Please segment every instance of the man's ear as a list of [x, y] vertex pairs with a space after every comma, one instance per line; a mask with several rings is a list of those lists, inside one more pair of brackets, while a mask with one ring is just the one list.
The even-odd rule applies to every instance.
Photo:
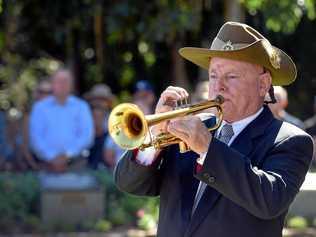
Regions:
[[270, 73], [271, 72], [267, 71], [266, 72], [260, 75], [259, 76], [259, 90], [260, 96], [264, 97], [268, 92], [270, 87], [271, 87], [272, 82], [272, 78]]

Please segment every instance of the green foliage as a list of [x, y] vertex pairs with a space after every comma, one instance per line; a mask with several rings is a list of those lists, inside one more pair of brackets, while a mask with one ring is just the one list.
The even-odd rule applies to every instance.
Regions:
[[306, 10], [307, 15], [310, 20], [315, 20], [315, 0], [300, 0], [296, 1], [290, 0], [281, 0], [277, 1], [269, 0], [241, 0], [240, 2], [245, 6], [251, 15], [255, 15], [259, 11], [263, 13], [265, 20], [267, 28], [277, 32], [291, 33], [295, 30], [301, 19]]
[[[77, 79], [76, 84], [79, 89], [79, 93], [83, 93], [97, 83], [106, 83], [116, 92], [123, 101], [128, 97], [128, 92], [133, 86], [136, 80], [147, 78], [154, 84], [158, 92], [173, 80], [175, 60], [174, 56], [171, 52], [179, 46], [188, 45], [198, 46], [207, 34], [214, 34], [220, 24], [224, 21], [223, 10], [230, 6], [229, 1], [175, 0], [159, 0], [147, 1], [141, 0], [111, 1], [79, 0], [60, 1], [36, 0], [28, 1], [18, 0], [5, 2], [0, 0], [0, 51], [2, 58], [0, 62], [0, 107], [6, 109], [13, 106], [23, 110], [30, 104], [31, 92], [39, 78], [47, 73], [39, 73], [47, 69], [35, 69], [29, 62], [45, 59], [60, 59], [74, 68]], [[277, 32], [292, 33], [303, 19], [307, 18], [311, 20], [315, 19], [315, 0], [238, 0], [253, 17], [260, 28], [264, 23], [267, 28]], [[197, 76], [196, 69], [190, 68], [189, 73], [192, 85]], [[298, 104], [305, 102], [309, 99], [299, 99]], [[304, 92], [306, 97], [310, 96], [312, 92], [308, 93]], [[160, 78], [164, 78], [163, 84]]]
[[93, 174], [97, 177], [101, 184], [105, 187], [106, 191], [105, 199], [107, 204], [105, 212], [106, 214], [106, 219], [115, 226], [127, 224], [129, 225], [137, 223], [137, 214], [139, 210], [144, 209], [147, 213], [152, 216], [155, 221], [159, 220], [158, 219], [158, 210], [159, 200], [156, 198], [147, 198], [136, 197], [122, 192], [117, 189], [114, 184], [111, 173], [105, 171], [103, 172], [94, 172]]
[[[111, 173], [106, 171], [91, 171], [91, 174], [97, 177], [101, 185], [105, 187], [105, 219], [98, 220], [95, 222], [88, 220], [80, 225], [75, 225], [59, 222], [45, 224], [41, 223], [39, 212], [40, 188], [36, 173], [14, 174], [6, 173], [0, 174], [0, 228], [2, 233], [23, 232], [71, 232], [80, 230], [87, 231], [96, 231], [105, 232], [109, 230], [114, 226], [129, 226], [138, 224], [141, 227], [145, 229], [153, 226], [158, 221], [158, 206], [159, 200], [155, 198], [142, 198], [136, 197], [123, 193], [116, 188], [113, 181]], [[146, 216], [138, 216], [139, 210], [145, 210]]]
[[50, 225], [48, 224], [44, 225], [44, 227], [42, 231], [51, 232], [75, 232], [76, 230], [76, 226], [72, 224], [66, 223], [60, 221], [60, 222], [51, 223]]
[[135, 76], [135, 69], [132, 67], [128, 65], [125, 65], [122, 69], [121, 79], [121, 83], [123, 86], [127, 86], [127, 85], [131, 84], [131, 83]]
[[295, 216], [293, 217], [288, 219], [287, 224], [288, 227], [298, 229], [303, 229], [308, 227], [308, 222], [306, 218], [299, 216]]
[[146, 230], [151, 230], [156, 228], [158, 223], [159, 208], [159, 200], [157, 199], [149, 199], [145, 204], [143, 208], [138, 210], [137, 215], [139, 218], [137, 224], [139, 228]]
[[157, 223], [155, 219], [152, 215], [146, 213], [146, 214], [143, 215], [138, 221], [138, 227], [144, 230], [151, 230], [157, 227]]
[[316, 6], [315, 8], [316, 3], [315, 0], [304, 0], [305, 6], [307, 10], [307, 15], [309, 19], [314, 20], [316, 17], [316, 8], [315, 10]]
[[95, 64], [90, 64], [86, 66], [85, 78], [89, 83], [91, 88], [94, 84], [101, 83], [102, 83], [102, 78], [100, 77], [101, 73], [101, 69], [99, 65]]
[[109, 221], [105, 220], [98, 220], [95, 225], [94, 230], [95, 228], [95, 231], [101, 232], [105, 232], [110, 230], [112, 226], [112, 225]]
[[35, 216], [35, 214], [30, 214], [24, 219], [25, 227], [26, 231], [29, 232], [36, 232], [41, 230], [41, 221], [38, 215], [38, 213], [37, 212]]
[[27, 228], [36, 226], [38, 223], [38, 217], [39, 188], [39, 184], [37, 179], [32, 173], [22, 174], [15, 174], [5, 173], [0, 175], [0, 214], [0, 229], [5, 232], [15, 229], [17, 223], [24, 223]]
[[[141, 72], [144, 74], [144, 71], [150, 73], [150, 77], [154, 76], [149, 70], [156, 69], [159, 62], [156, 55], [164, 52], [155, 52], [155, 44], [162, 43], [169, 45], [184, 38], [186, 33], [189, 32], [196, 34], [200, 31], [202, 20], [202, 1], [184, 1], [178, 0], [166, 1], [162, 0], [148, 1], [129, 1], [119, 1], [112, 4], [105, 17], [106, 42], [109, 46], [109, 50], [116, 48], [115, 54], [121, 55], [117, 59], [115, 66], [118, 72], [119, 81], [118, 82], [121, 88], [129, 88], [139, 77], [139, 73], [135, 67], [136, 62], [138, 67], [142, 67]], [[120, 48], [126, 46], [128, 50], [120, 50]]]
[[109, 36], [107, 42], [111, 44], [122, 41], [122, 40], [131, 41], [141, 35], [144, 40], [149, 42], [164, 41], [170, 42], [175, 39], [177, 35], [182, 34], [187, 31], [191, 31], [195, 32], [200, 29], [201, 17], [201, 1], [188, 1], [174, 0], [170, 1], [158, 0], [148, 2], [138, 1], [137, 2], [129, 0], [130, 1], [120, 1], [113, 4], [106, 18], [107, 25], [106, 29]]
[[2, 82], [2, 86], [0, 88], [0, 109], [8, 109], [10, 106], [15, 107], [23, 111], [28, 107], [32, 101], [32, 93], [38, 81], [45, 77], [49, 75], [61, 65], [61, 63], [53, 59], [47, 58], [43, 58], [35, 59], [25, 62], [19, 55], [7, 53], [4, 57], [6, 63], [0, 66], [0, 82]]
[[[77, 0], [62, 1], [34, 0], [30, 1], [17, 0], [13, 1], [0, 1], [0, 7], [4, 8], [0, 16], [0, 108], [7, 109], [13, 106], [23, 111], [28, 109], [32, 101], [32, 91], [38, 80], [43, 76], [47, 75], [45, 68], [37, 69], [29, 62], [45, 59], [59, 59], [75, 69], [77, 93], [81, 94], [87, 91], [96, 83], [107, 83], [122, 102], [130, 99], [130, 92], [135, 82], [140, 79], [149, 79], [153, 84], [157, 94], [167, 86], [173, 83], [176, 73], [181, 70], [174, 67], [178, 59], [173, 53], [180, 46], [198, 46], [207, 36], [214, 35], [224, 20], [224, 10], [231, 6], [228, 1], [174, 0], [169, 1], [163, 0], [146, 1], [142, 0], [111, 1]], [[248, 22], [253, 24], [265, 34], [268, 33], [273, 43], [290, 54], [298, 65], [298, 76], [303, 79], [293, 85], [289, 89], [290, 106], [289, 111], [302, 118], [306, 118], [312, 114], [312, 99], [315, 82], [312, 61], [314, 46], [313, 32], [314, 22], [308, 21], [315, 19], [315, 0], [238, 0], [251, 15], [246, 17]], [[198, 75], [198, 68], [189, 63], [185, 63], [190, 82], [193, 86]], [[299, 33], [307, 37], [292, 34], [299, 25]], [[301, 47], [292, 47], [293, 42], [297, 44]], [[266, 28], [272, 30], [266, 33]]]

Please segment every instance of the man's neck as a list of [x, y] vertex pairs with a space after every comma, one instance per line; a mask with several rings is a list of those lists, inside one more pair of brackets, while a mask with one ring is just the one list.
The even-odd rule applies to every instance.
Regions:
[[279, 110], [278, 117], [279, 119], [283, 119], [284, 118], [286, 113], [285, 110], [281, 110], [280, 112]]
[[250, 112], [239, 118], [234, 119], [230, 120], [225, 120], [224, 118], [224, 121], [230, 124], [237, 123], [240, 121], [242, 121], [250, 117], [255, 115], [260, 111], [261, 111], [262, 108], [263, 110], [263, 104], [262, 106], [257, 108], [255, 111], [251, 112]]
[[58, 104], [63, 105], [66, 103], [68, 96], [64, 97], [66, 96], [61, 96], [59, 97], [55, 96], [56, 100]]

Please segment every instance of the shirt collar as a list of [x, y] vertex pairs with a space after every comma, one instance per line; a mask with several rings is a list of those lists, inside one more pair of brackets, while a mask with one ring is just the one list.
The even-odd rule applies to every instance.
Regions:
[[[263, 110], [263, 107], [261, 107], [256, 113], [245, 118], [241, 120], [230, 123], [232, 126], [234, 133], [234, 137], [235, 137], [250, 123], [258, 117]], [[219, 129], [218, 130], [218, 134], [222, 128], [225, 124], [229, 124], [229, 123], [223, 120], [223, 121]]]
[[65, 106], [71, 102], [72, 98], [72, 97], [70, 94], [66, 99], [64, 104], [60, 104], [57, 100], [55, 96], [52, 96], [52, 101], [55, 105], [64, 106]]

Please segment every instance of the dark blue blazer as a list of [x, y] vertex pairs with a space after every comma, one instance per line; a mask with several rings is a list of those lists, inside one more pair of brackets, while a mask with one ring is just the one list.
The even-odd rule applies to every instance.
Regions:
[[[210, 237], [281, 237], [284, 220], [289, 206], [293, 200], [303, 182], [311, 160], [313, 151], [313, 142], [310, 136], [295, 126], [275, 119], [268, 108], [264, 107], [263, 112], [243, 130], [233, 142], [230, 147], [213, 137], [202, 169], [199, 173], [195, 173], [197, 154], [191, 151], [183, 154], [179, 153], [178, 146], [174, 145], [163, 151], [154, 164], [148, 167], [138, 164], [134, 159], [132, 152], [126, 152], [118, 163], [114, 174], [115, 182], [119, 189], [132, 194], [146, 196], [160, 196], [160, 209], [158, 231], [158, 236], [165, 237], [180, 237], [185, 236]], [[191, 215], [195, 195], [200, 181], [208, 184], [195, 212]]]

